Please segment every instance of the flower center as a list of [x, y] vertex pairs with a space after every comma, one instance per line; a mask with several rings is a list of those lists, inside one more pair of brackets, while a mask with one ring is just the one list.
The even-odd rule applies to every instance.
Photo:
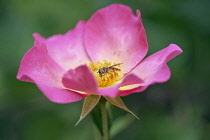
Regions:
[[122, 63], [109, 62], [105, 60], [101, 61], [100, 61], [93, 63], [94, 62], [89, 62], [87, 65], [93, 73], [98, 83], [98, 86], [102, 88], [104, 88], [115, 84], [119, 82], [121, 77], [122, 77], [121, 65]]

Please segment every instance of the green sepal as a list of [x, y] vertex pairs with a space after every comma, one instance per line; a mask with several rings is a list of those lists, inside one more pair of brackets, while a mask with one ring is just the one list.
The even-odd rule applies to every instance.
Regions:
[[133, 115], [133, 116], [139, 120], [139, 118], [131, 111], [127, 108], [123, 101], [120, 97], [121, 96], [118, 96], [114, 98], [106, 97], [104, 97], [109, 103], [122, 109], [128, 112]]
[[80, 119], [78, 121], [75, 126], [79, 124], [79, 122], [87, 116], [93, 109], [98, 103], [101, 97], [102, 96], [96, 95], [89, 95], [91, 96], [87, 96], [84, 101], [81, 114], [80, 117]]

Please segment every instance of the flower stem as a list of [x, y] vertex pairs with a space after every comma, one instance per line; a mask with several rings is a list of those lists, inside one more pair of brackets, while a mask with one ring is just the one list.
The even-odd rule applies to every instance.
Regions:
[[106, 99], [102, 98], [100, 102], [101, 111], [102, 115], [102, 121], [103, 133], [102, 140], [109, 140], [108, 124], [107, 117], [106, 103]]

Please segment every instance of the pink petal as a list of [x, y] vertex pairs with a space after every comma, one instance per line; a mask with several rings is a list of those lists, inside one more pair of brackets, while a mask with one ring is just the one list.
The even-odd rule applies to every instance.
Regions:
[[[124, 96], [137, 92], [143, 91], [145, 88], [146, 87], [142, 86], [144, 83], [144, 81], [137, 76], [131, 73], [132, 74], [128, 74], [132, 76], [128, 77], [130, 78], [125, 81], [127, 82], [123, 82], [127, 84], [121, 84], [121, 87], [118, 94], [120, 96]], [[131, 88], [127, 89], [122, 89], [123, 86], [126, 86], [129, 85], [127, 86], [131, 85]], [[135, 86], [132, 86], [133, 85]]]
[[97, 94], [97, 84], [95, 79], [92, 73], [87, 66], [83, 65], [76, 68], [77, 69], [72, 69], [67, 72], [64, 76], [62, 80], [64, 86], [69, 89], [81, 92], [84, 92], [84, 94]]
[[131, 73], [128, 75], [127, 75], [123, 81], [120, 86], [123, 87], [124, 86], [128, 86], [130, 85], [141, 84], [145, 82], [137, 76]]
[[74, 102], [80, 100], [85, 96], [68, 90], [63, 88], [63, 86], [61, 82], [61, 78], [64, 72], [64, 70], [49, 56], [45, 45], [36, 41], [36, 46], [32, 47], [24, 56], [21, 62], [19, 70], [17, 75], [17, 79], [24, 81], [31, 82], [35, 83], [48, 99], [54, 102], [61, 103], [67, 103]]
[[119, 89], [120, 85], [121, 84], [118, 84], [104, 88], [98, 88], [98, 95], [107, 96], [113, 98], [117, 96], [118, 94]]
[[139, 87], [127, 90], [120, 90], [119, 92], [119, 96], [125, 96], [135, 93], [144, 91], [147, 87], [145, 86], [139, 86]]
[[143, 80], [144, 82], [140, 87], [133, 89], [130, 91], [129, 92], [121, 91], [120, 96], [124, 96], [129, 94], [132, 92], [140, 92], [144, 90], [150, 85], [155, 83], [159, 83], [166, 82], [170, 77], [170, 70], [167, 65], [166, 63], [170, 60], [178, 55], [183, 52], [181, 49], [181, 48], [174, 44], [172, 44], [165, 48], [160, 51], [153, 54], [142, 61], [135, 69], [130, 72], [133, 73]]
[[133, 74], [128, 74], [123, 80], [121, 83], [105, 88], [98, 88], [98, 94], [104, 96], [108, 96], [112, 98], [113, 98], [119, 95], [119, 88], [124, 86], [128, 86], [136, 84], [140, 84], [139, 85], [144, 82], [139, 78]]
[[85, 38], [86, 49], [93, 62], [100, 60], [105, 60], [114, 62], [119, 63], [123, 63], [122, 68], [125, 73], [129, 71], [139, 63], [147, 53], [148, 48], [145, 31], [140, 18], [140, 11], [137, 10], [137, 16], [133, 15], [132, 11], [129, 7], [119, 4], [114, 4], [98, 11], [92, 16], [88, 22], [86, 27]]
[[58, 87], [57, 87], [54, 85], [50, 83], [44, 84], [46, 83], [39, 83], [41, 82], [35, 84], [39, 87], [39, 88], [45, 95], [47, 98], [53, 102], [58, 103], [62, 103], [62, 104], [74, 102], [78, 101], [84, 98], [85, 96], [86, 98], [86, 95], [80, 94], [76, 92], [72, 91], [69, 90], [64, 88]]
[[44, 37], [42, 37], [39, 33], [35, 33], [33, 34], [34, 40], [34, 46], [36, 46], [40, 44], [40, 43], [45, 44], [46, 40]]
[[81, 21], [76, 25], [75, 29], [70, 31], [64, 35], [55, 35], [47, 39], [45, 39], [38, 34], [37, 33], [33, 35], [35, 39], [41, 41], [46, 44], [49, 55], [60, 65], [66, 70], [73, 69], [85, 63], [85, 62], [89, 62], [90, 60], [87, 55], [84, 48], [84, 44], [83, 41], [86, 22]]

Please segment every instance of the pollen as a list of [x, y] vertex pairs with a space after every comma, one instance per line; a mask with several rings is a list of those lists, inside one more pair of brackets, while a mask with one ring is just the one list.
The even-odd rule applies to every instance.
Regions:
[[101, 61], [99, 61], [92, 63], [94, 62], [89, 62], [87, 65], [93, 73], [98, 83], [98, 87], [104, 88], [107, 87], [114, 85], [118, 83], [122, 77], [121, 65], [122, 63], [109, 62], [105, 60]]

